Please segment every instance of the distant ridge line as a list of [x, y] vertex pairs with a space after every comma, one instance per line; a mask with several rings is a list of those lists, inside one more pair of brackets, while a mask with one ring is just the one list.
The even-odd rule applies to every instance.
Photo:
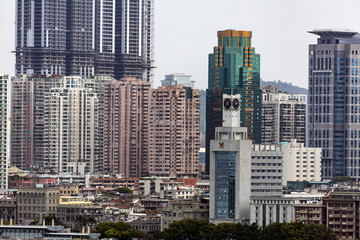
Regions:
[[277, 81], [265, 81], [261, 80], [260, 83], [261, 86], [272, 85], [277, 87], [279, 91], [287, 92], [288, 93], [292, 95], [295, 94], [308, 94], [308, 90], [305, 88], [300, 87], [293, 85], [292, 84], [292, 83], [283, 82], [279, 80]]

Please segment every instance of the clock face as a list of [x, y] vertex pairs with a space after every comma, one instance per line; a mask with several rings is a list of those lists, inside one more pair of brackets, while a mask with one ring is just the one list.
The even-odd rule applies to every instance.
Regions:
[[232, 104], [233, 104], [234, 109], [238, 109], [240, 104], [239, 99], [234, 99]]
[[232, 104], [231, 105], [231, 100], [229, 99], [225, 99], [224, 102], [224, 106], [226, 109], [230, 109], [230, 108]]

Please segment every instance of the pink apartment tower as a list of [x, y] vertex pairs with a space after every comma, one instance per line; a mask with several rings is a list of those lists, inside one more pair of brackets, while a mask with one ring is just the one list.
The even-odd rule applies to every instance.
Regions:
[[104, 88], [104, 118], [103, 141], [103, 171], [106, 173], [117, 173], [126, 178], [133, 177], [148, 176], [148, 122], [149, 124], [148, 116], [149, 104], [150, 84], [134, 78], [128, 77], [120, 81], [114, 80], [110, 83], [106, 84]]
[[199, 90], [195, 90], [191, 88], [178, 85], [170, 85], [151, 90], [151, 103], [149, 107], [149, 166], [149, 175], [153, 176], [172, 177], [197, 177], [199, 173], [199, 157], [200, 135], [199, 127], [200, 121], [200, 105]]

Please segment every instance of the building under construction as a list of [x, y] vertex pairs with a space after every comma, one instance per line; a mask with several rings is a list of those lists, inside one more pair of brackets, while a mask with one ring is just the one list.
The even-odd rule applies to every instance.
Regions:
[[95, 75], [108, 75], [120, 79], [127, 76], [132, 76], [151, 82], [153, 65], [153, 14], [154, 0], [85, 0], [81, 1], [69, 0], [17, 0], [16, 30], [16, 74], [48, 74], [90, 76]]

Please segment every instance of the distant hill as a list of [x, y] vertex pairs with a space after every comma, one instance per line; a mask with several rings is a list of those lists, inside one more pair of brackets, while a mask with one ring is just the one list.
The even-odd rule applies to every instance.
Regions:
[[280, 91], [286, 92], [292, 95], [293, 94], [307, 94], [308, 92], [308, 90], [306, 88], [302, 88], [297, 86], [292, 85], [292, 83], [283, 82], [279, 80], [280, 81], [265, 81], [261, 80], [260, 84], [261, 86], [272, 85], [276, 86]]

